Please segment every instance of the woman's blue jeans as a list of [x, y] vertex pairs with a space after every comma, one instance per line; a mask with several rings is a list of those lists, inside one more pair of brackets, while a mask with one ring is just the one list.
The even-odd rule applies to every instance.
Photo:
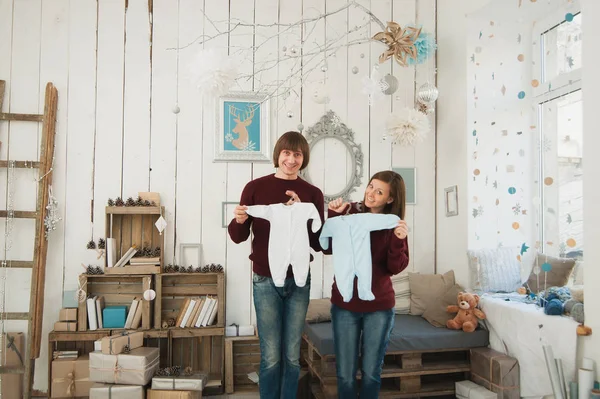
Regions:
[[[385, 353], [394, 324], [394, 314], [393, 309], [380, 311], [360, 313], [349, 311], [333, 305], [331, 309], [333, 326], [336, 363], [338, 398], [343, 399], [352, 399], [360, 396], [360, 399], [378, 399], [381, 385], [381, 374]], [[359, 396], [358, 393], [356, 377], [359, 361], [360, 352], [362, 377]]]
[[304, 287], [297, 287], [293, 278], [286, 279], [283, 287], [275, 287], [272, 279], [267, 277], [253, 274], [253, 293], [261, 353], [261, 358], [259, 378], [259, 390], [261, 399], [291, 399], [296, 398], [300, 368], [300, 348], [303, 330], [310, 297], [310, 273]]

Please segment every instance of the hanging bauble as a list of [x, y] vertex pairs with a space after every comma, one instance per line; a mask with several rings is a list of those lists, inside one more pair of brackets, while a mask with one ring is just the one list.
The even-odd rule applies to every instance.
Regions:
[[180, 106], [179, 108], [178, 104], [175, 104], [173, 108], [172, 107], [172, 112], [175, 114], [179, 114], [180, 112]]
[[357, 74], [359, 72], [359, 68], [355, 66], [352, 68], [352, 73], [355, 74]]
[[156, 297], [156, 293], [154, 290], [150, 289], [149, 289], [145, 291], [144, 290], [143, 297], [146, 301], [151, 301], [155, 299]]
[[434, 103], [437, 99], [439, 93], [437, 87], [428, 82], [419, 87], [417, 94], [417, 99], [418, 101], [426, 104], [430, 104]]
[[385, 75], [382, 80], [386, 83], [387, 83], [388, 87], [387, 89], [382, 92], [387, 95], [391, 95], [397, 91], [399, 82], [398, 83], [398, 79], [394, 76], [389, 74]]
[[304, 126], [301, 122], [300, 124], [298, 124], [297, 128], [299, 132], [302, 132], [304, 128]]
[[292, 111], [288, 111], [287, 113], [287, 117], [289, 118], [293, 118], [294, 116], [293, 112]]
[[321, 67], [321, 71], [324, 72], [325, 72], [329, 69], [328, 68], [327, 64], [323, 64]]

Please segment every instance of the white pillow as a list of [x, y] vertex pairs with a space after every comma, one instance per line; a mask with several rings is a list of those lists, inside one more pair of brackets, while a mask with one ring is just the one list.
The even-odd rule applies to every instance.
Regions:
[[517, 258], [519, 251], [515, 248], [501, 247], [503, 248], [471, 250], [468, 251], [470, 275], [471, 275], [471, 286], [475, 291], [488, 292], [513, 292], [522, 284], [521, 279], [521, 264]]
[[395, 305], [394, 309], [396, 314], [409, 314], [410, 308], [410, 287], [408, 273], [407, 271], [391, 277], [393, 286], [395, 293]]

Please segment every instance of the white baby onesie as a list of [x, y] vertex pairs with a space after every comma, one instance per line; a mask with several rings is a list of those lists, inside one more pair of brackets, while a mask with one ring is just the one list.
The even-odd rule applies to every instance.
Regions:
[[296, 286], [301, 287], [305, 286], [310, 264], [310, 246], [307, 225], [307, 221], [312, 219], [312, 231], [316, 233], [321, 227], [321, 219], [314, 204], [301, 202], [290, 205], [281, 204], [248, 206], [247, 214], [270, 221], [270, 228], [268, 250], [269, 267], [275, 286], [283, 288], [289, 264], [292, 265]]

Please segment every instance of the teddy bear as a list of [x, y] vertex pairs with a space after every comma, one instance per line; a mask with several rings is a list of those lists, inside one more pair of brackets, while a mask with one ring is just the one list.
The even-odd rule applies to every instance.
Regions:
[[447, 321], [446, 326], [450, 329], [460, 330], [461, 329], [466, 332], [473, 332], [478, 325], [478, 319], [485, 319], [485, 313], [478, 309], [476, 309], [480, 299], [478, 295], [474, 294], [459, 292], [457, 298], [458, 305], [451, 305], [447, 307], [447, 312], [452, 313], [458, 313], [454, 318]]

